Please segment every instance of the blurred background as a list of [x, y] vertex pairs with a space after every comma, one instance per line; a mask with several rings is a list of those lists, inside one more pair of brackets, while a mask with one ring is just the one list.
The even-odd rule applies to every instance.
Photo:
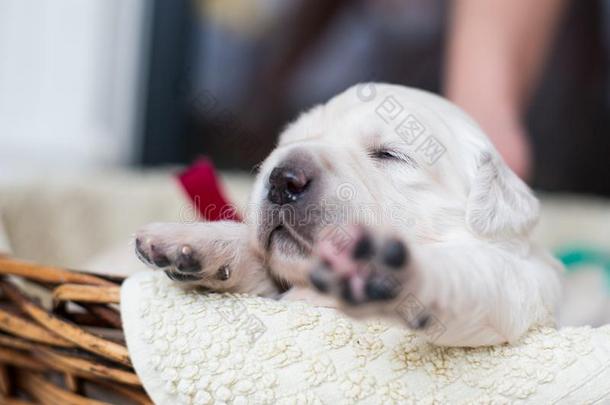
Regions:
[[492, 137], [514, 169], [538, 189], [610, 195], [609, 83], [610, 19], [609, 1], [544, 0], [532, 5], [528, 1], [358, 0], [248, 0], [148, 0], [97, 1], [59, 0], [0, 0], [0, 174], [116, 167], [144, 167], [188, 163], [201, 154], [209, 155], [223, 169], [249, 170], [269, 153], [280, 129], [300, 111], [325, 100], [356, 82], [375, 80], [404, 84], [444, 94], [472, 113]]
[[[270, 152], [282, 127], [304, 109], [324, 101], [353, 84], [364, 81], [384, 81], [422, 88], [448, 97], [470, 113], [488, 133], [510, 166], [540, 193], [545, 203], [540, 240], [554, 250], [577, 246], [576, 254], [595, 253], [595, 266], [610, 275], [610, 206], [606, 199], [610, 194], [610, 1], [527, 0], [157, 0], [0, 0], [0, 217], [6, 241], [17, 256], [77, 267], [146, 221], [176, 219], [183, 214], [183, 202], [171, 192], [171, 167], [187, 165], [205, 154], [220, 168], [230, 197], [238, 204], [245, 199], [253, 167]], [[69, 239], [52, 238], [60, 232]], [[602, 285], [601, 275], [592, 284]]]

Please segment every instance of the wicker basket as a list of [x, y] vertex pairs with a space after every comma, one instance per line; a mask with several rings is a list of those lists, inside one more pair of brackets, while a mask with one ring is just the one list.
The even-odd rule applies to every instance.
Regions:
[[[87, 274], [54, 267], [42, 266], [0, 255], [0, 404], [102, 404], [107, 402], [91, 399], [112, 397], [112, 403], [152, 404], [143, 390], [141, 384], [132, 367], [124, 339], [118, 307], [122, 278]], [[46, 303], [35, 297], [47, 297]]]

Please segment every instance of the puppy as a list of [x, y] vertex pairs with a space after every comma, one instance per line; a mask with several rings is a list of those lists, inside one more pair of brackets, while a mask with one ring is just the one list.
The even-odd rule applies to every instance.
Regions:
[[550, 255], [532, 245], [529, 236], [538, 216], [539, 204], [529, 188], [506, 166], [484, 133], [467, 115], [446, 100], [427, 92], [396, 85], [372, 83], [357, 85], [305, 113], [283, 131], [276, 148], [260, 166], [244, 223], [226, 222], [187, 224], [150, 224], [136, 233], [136, 255], [152, 268], [163, 270], [175, 282], [206, 287], [212, 291], [247, 293], [287, 299], [303, 299], [319, 305], [334, 305], [354, 316], [372, 316], [396, 319], [436, 344], [454, 346], [480, 346], [514, 341], [533, 325], [548, 321], [561, 294], [558, 273], [562, 268]]

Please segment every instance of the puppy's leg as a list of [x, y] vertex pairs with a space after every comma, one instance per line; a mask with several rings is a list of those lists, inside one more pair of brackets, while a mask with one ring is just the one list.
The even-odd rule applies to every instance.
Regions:
[[151, 268], [163, 270], [171, 279], [182, 283], [200, 285], [218, 292], [239, 292], [263, 295], [272, 295], [277, 292], [274, 284], [260, 260], [247, 246], [247, 229], [245, 224], [227, 221], [185, 224], [175, 223], [157, 223], [146, 226], [136, 233], [135, 241], [136, 255]]
[[559, 293], [559, 284], [554, 268], [541, 260], [529, 256], [529, 252], [518, 253], [518, 246], [511, 252], [482, 242], [458, 243], [442, 243], [408, 246], [403, 238], [377, 234], [361, 229], [353, 233], [353, 241], [339, 249], [327, 240], [323, 240], [317, 248], [318, 259], [310, 275], [312, 283], [318, 290], [334, 295], [340, 299], [343, 311], [353, 316], [373, 316], [391, 318], [419, 332], [426, 338], [436, 344], [454, 346], [479, 346], [514, 341], [534, 324], [548, 319]]

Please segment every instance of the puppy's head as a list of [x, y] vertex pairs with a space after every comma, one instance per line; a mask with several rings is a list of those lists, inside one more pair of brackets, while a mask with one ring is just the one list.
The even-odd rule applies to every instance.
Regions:
[[529, 188], [507, 168], [487, 138], [472, 120], [451, 103], [430, 93], [395, 85], [368, 83], [352, 87], [323, 105], [315, 107], [301, 116], [282, 133], [277, 147], [263, 163], [252, 194], [248, 216], [252, 231], [252, 243], [268, 260], [273, 271], [290, 283], [304, 283], [306, 278], [301, 265], [318, 239], [332, 235], [340, 240], [342, 227], [351, 224], [397, 229], [414, 243], [424, 243], [471, 237], [495, 239], [525, 237], [537, 219], [538, 205]]

